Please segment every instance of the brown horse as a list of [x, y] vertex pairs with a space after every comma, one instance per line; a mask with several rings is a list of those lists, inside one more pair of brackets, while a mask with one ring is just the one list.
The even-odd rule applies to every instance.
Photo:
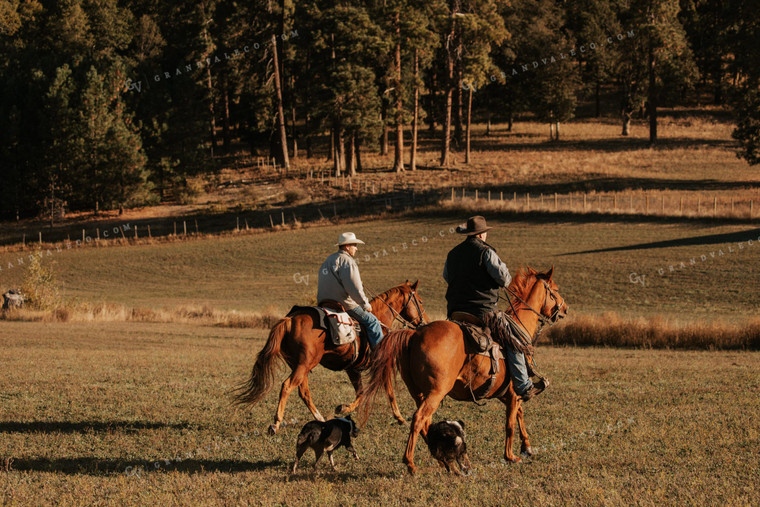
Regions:
[[[472, 401], [476, 398], [497, 398], [507, 407], [505, 459], [510, 462], [520, 461], [513, 455], [512, 448], [515, 425], [519, 418], [523, 452], [530, 454], [530, 446], [522, 419], [521, 401], [512, 388], [508, 367], [502, 359], [495, 382], [489, 382], [490, 359], [480, 355], [468, 355], [465, 351], [464, 337], [459, 326], [451, 321], [435, 321], [414, 331], [405, 330], [391, 332], [382, 342], [375, 353], [371, 367], [371, 376], [363, 404], [363, 417], [365, 421], [378, 388], [389, 385], [398, 369], [418, 408], [414, 414], [404, 458], [410, 473], [416, 472], [413, 457], [418, 435], [425, 437], [433, 415], [445, 396], [462, 401]], [[565, 316], [568, 308], [552, 278], [553, 268], [546, 273], [539, 273], [530, 268], [517, 273], [509, 288], [516, 296], [515, 315], [533, 337], [539, 321], [539, 314], [553, 322]]]
[[[361, 373], [369, 367], [371, 356], [370, 348], [364, 336], [357, 337], [355, 344], [335, 345], [327, 341], [325, 331], [318, 327], [317, 316], [313, 310], [305, 310], [279, 320], [273, 327], [265, 345], [258, 355], [249, 379], [238, 388], [234, 401], [238, 404], [255, 404], [268, 392], [274, 379], [276, 358], [282, 358], [292, 370], [290, 376], [283, 382], [274, 422], [269, 428], [269, 434], [276, 434], [282, 422], [287, 398], [294, 389], [298, 387], [300, 396], [315, 418], [320, 421], [325, 420], [312, 401], [308, 380], [308, 373], [319, 364], [333, 371], [345, 370], [356, 392], [356, 398], [351, 404], [338, 406], [336, 411], [342, 415], [354, 411], [361, 401], [363, 390]], [[396, 320], [407, 321], [413, 328], [428, 320], [417, 292], [418, 280], [413, 283], [406, 282], [379, 295], [371, 300], [372, 312], [387, 329]], [[389, 384], [386, 389], [394, 416], [401, 425], [405, 422], [397, 406], [393, 387]], [[358, 355], [355, 359], [355, 346], [358, 350]]]

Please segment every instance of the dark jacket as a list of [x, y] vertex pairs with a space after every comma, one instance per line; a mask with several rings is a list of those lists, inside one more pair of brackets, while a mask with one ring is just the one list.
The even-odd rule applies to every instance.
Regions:
[[500, 285], [488, 271], [484, 258], [489, 250], [495, 251], [491, 246], [475, 236], [471, 236], [450, 251], [446, 261], [446, 275], [448, 286], [446, 294], [448, 315], [455, 311], [462, 311], [472, 314], [481, 318], [495, 309], [497, 304]]

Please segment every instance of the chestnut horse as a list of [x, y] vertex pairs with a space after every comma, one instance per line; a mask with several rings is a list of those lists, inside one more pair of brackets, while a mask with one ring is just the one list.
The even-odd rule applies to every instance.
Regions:
[[[414, 331], [406, 330], [390, 332], [376, 350], [371, 367], [371, 375], [363, 404], [363, 420], [367, 418], [373, 399], [380, 388], [389, 385], [398, 369], [418, 408], [414, 414], [404, 458], [410, 473], [416, 472], [413, 457], [419, 433], [425, 437], [433, 415], [446, 395], [458, 401], [474, 401], [475, 397], [482, 398], [497, 398], [507, 407], [505, 458], [508, 462], [520, 461], [513, 455], [512, 448], [515, 425], [519, 418], [523, 452], [531, 453], [527, 433], [522, 422], [521, 400], [514, 391], [508, 367], [502, 358], [495, 382], [489, 383], [490, 358], [480, 355], [468, 355], [465, 351], [464, 337], [459, 325], [449, 321], [435, 321]], [[508, 288], [515, 296], [514, 311], [507, 310], [512, 316], [516, 315], [531, 337], [535, 335], [539, 320], [550, 319], [551, 323], [565, 316], [568, 308], [552, 278], [553, 268], [545, 273], [539, 273], [529, 267], [524, 271], [518, 272]]]
[[[273, 383], [277, 358], [283, 359], [292, 370], [290, 376], [283, 382], [274, 422], [269, 428], [269, 434], [276, 434], [283, 420], [287, 398], [294, 389], [298, 387], [300, 396], [316, 420], [324, 421], [323, 417], [312, 401], [308, 380], [308, 373], [319, 364], [333, 371], [345, 370], [356, 392], [356, 398], [351, 404], [338, 406], [336, 411], [342, 415], [354, 411], [361, 401], [363, 390], [361, 373], [369, 367], [371, 356], [370, 348], [364, 336], [357, 337], [356, 342], [338, 346], [326, 341], [326, 332], [318, 327], [314, 310], [305, 310], [279, 320], [273, 327], [264, 348], [259, 352], [248, 381], [238, 387], [234, 402], [238, 404], [254, 404], [262, 399]], [[408, 281], [379, 295], [371, 300], [372, 312], [387, 329], [398, 319], [414, 327], [428, 321], [417, 292], [418, 280], [412, 284]], [[386, 389], [394, 416], [401, 425], [405, 422], [398, 409], [392, 385], [387, 385]], [[355, 360], [354, 345], [359, 351]]]

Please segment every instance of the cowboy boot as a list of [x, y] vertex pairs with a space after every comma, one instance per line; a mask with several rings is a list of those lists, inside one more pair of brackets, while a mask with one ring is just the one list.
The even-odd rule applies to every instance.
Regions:
[[525, 402], [529, 401], [530, 399], [544, 391], [549, 384], [548, 380], [544, 378], [540, 378], [537, 382], [535, 382], [531, 388], [525, 393], [521, 397], [522, 401]]

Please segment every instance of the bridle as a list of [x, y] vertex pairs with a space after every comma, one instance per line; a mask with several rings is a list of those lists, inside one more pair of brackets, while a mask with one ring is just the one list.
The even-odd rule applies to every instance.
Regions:
[[550, 295], [555, 305], [549, 317], [547, 317], [532, 307], [516, 293], [507, 287], [504, 292], [507, 293], [506, 299], [509, 303], [515, 317], [522, 327], [527, 331], [527, 327], [522, 323], [517, 314], [517, 310], [509, 297], [509, 293], [529, 310], [537, 315], [542, 325], [541, 327], [536, 330], [536, 337], [540, 332], [542, 326], [547, 324], [551, 325], [557, 322], [562, 305], [559, 301], [558, 294], [552, 289], [547, 281], [542, 279], [543, 284], [545, 288], [545, 299], [543, 304], [539, 310], [548, 306], [549, 299]]
[[[379, 299], [391, 312], [395, 320], [401, 323], [404, 329], [415, 329], [424, 323], [423, 312], [415, 289], [411, 289], [409, 296], [401, 308], [401, 311], [397, 311], [391, 306], [380, 296], [370, 289], [365, 284], [364, 287], [371, 295], [374, 293], [374, 298]], [[413, 300], [417, 311], [417, 320], [413, 323], [404, 318], [400, 313], [404, 312]]]

